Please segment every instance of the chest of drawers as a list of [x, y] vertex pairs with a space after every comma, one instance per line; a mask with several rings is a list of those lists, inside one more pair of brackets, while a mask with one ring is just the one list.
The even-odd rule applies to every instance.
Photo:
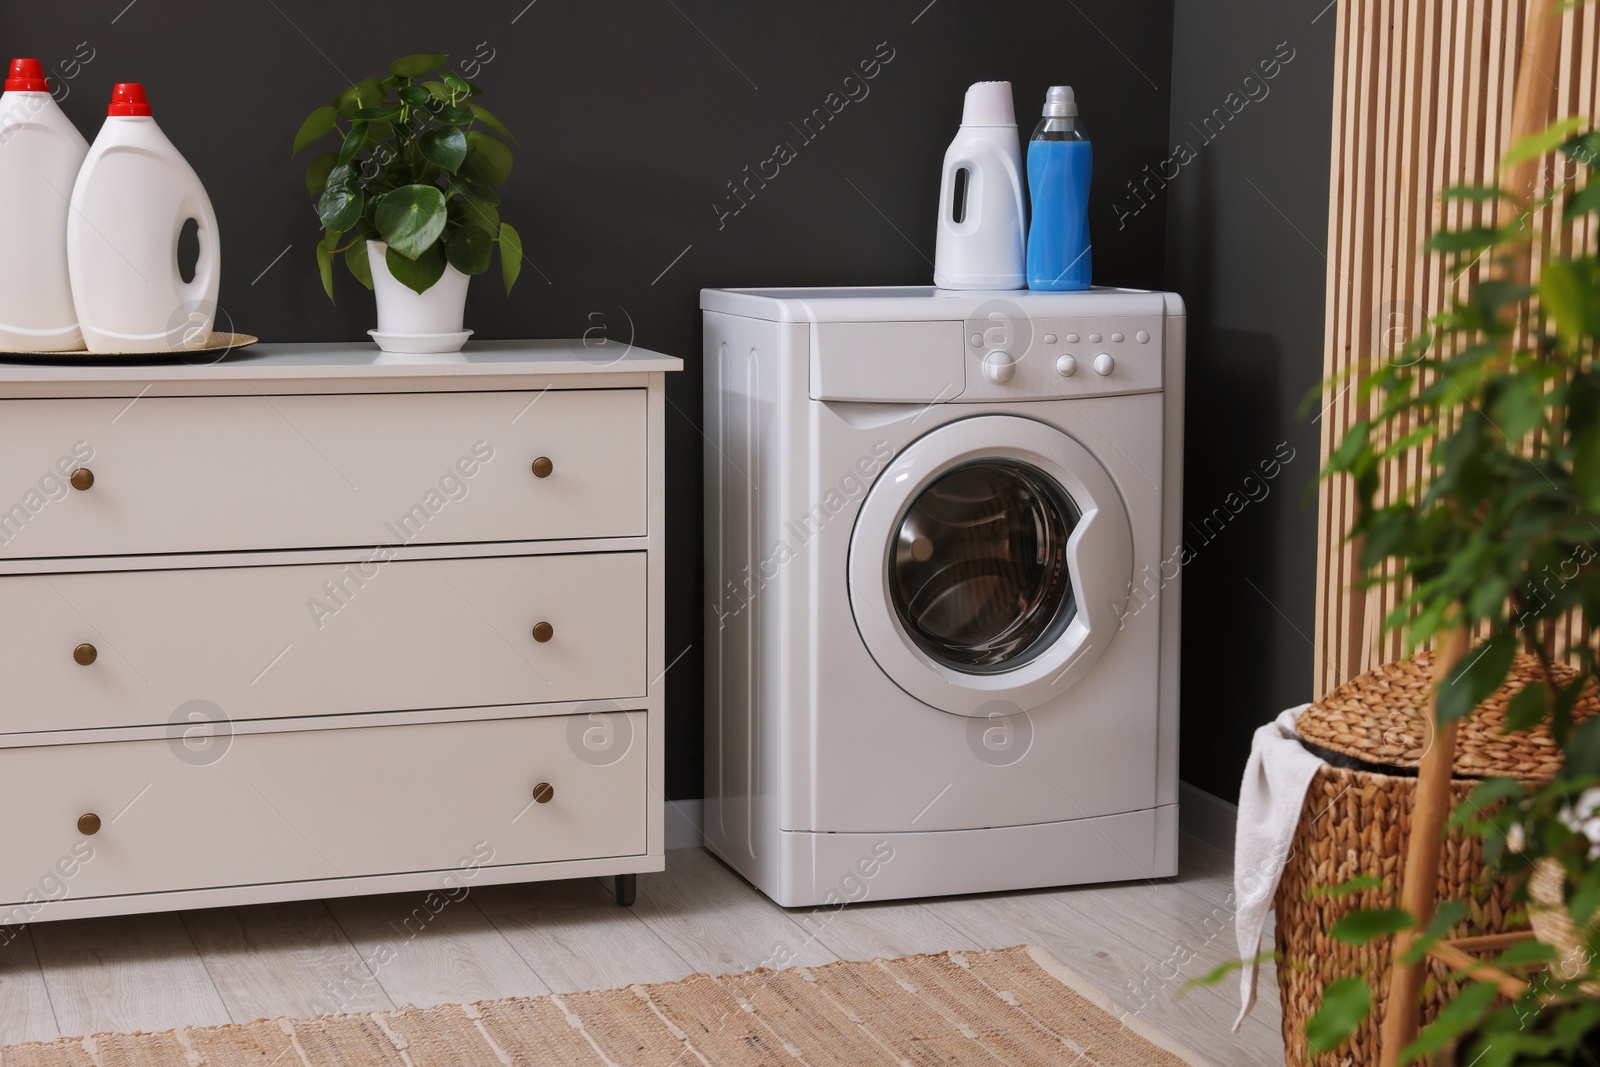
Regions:
[[387, 357], [357, 345], [257, 345], [210, 366], [0, 364], [0, 926], [57, 918], [417, 889], [456, 895], [476, 883], [616, 875], [619, 902], [631, 902], [634, 875], [663, 868], [663, 380], [681, 361], [644, 350], [563, 342], [493, 342], [456, 357]]

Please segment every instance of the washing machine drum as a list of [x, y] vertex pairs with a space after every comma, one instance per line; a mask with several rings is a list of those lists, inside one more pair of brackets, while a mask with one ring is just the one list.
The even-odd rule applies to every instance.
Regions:
[[939, 710], [982, 716], [1029, 710], [1056, 697], [1085, 676], [1112, 641], [1125, 616], [1132, 573], [1132, 537], [1127, 512], [1112, 480], [1092, 454], [1063, 431], [1032, 420], [1007, 416], [980, 416], [949, 424], [912, 443], [882, 473], [862, 506], [850, 546], [850, 596], [857, 627], [878, 665], [907, 692]]

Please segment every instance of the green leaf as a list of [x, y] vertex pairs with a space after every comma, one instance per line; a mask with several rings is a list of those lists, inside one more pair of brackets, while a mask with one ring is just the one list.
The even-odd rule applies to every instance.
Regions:
[[441, 76], [444, 83], [452, 90], [459, 94], [471, 95], [470, 85], [458, 75], [450, 71], [446, 71]]
[[1544, 686], [1537, 681], [1525, 686], [1513, 695], [1507, 705], [1505, 713], [1507, 732], [1529, 730], [1545, 717], [1547, 709], [1547, 695]]
[[501, 224], [497, 210], [492, 206], [452, 197], [447, 204], [451, 221], [458, 225], [475, 226], [485, 231], [493, 238], [498, 236]]
[[369, 127], [367, 123], [358, 121], [353, 124], [341, 148], [338, 159], [340, 165], [349, 164], [354, 158], [366, 141]]
[[1438, 902], [1433, 915], [1419, 937], [1412, 941], [1403, 958], [1406, 963], [1421, 962], [1429, 951], [1450, 930], [1459, 924], [1466, 917], [1467, 909], [1463, 901], [1451, 899]]
[[357, 111], [365, 107], [376, 107], [384, 102], [387, 92], [375, 78], [367, 78], [348, 87], [335, 98], [334, 107], [341, 116], [354, 119]]
[[1363, 873], [1355, 876], [1343, 883], [1330, 886], [1313, 886], [1306, 891], [1306, 899], [1321, 897], [1340, 898], [1364, 891], [1383, 887], [1383, 880], [1379, 875]]
[[423, 54], [415, 54], [395, 60], [390, 66], [391, 74], [399, 77], [417, 78], [441, 66], [447, 59], [447, 55]]
[[1181, 998], [1193, 989], [1214, 986], [1228, 975], [1250, 964], [1258, 965], [1278, 959], [1276, 952], [1267, 951], [1260, 953], [1252, 959], [1248, 960], [1236, 958], [1225, 961], [1203, 975], [1188, 980], [1180, 989], [1178, 995]]
[[371, 291], [374, 287], [371, 272], [370, 257], [366, 240], [358, 240], [349, 246], [343, 254], [346, 267], [351, 275], [366, 288]]
[[358, 120], [386, 122], [399, 116], [402, 109], [400, 105], [392, 103], [387, 103], [372, 107], [363, 107], [355, 113], [354, 118]]
[[1344, 977], [1331, 982], [1325, 989], [1322, 1000], [1315, 1015], [1307, 1022], [1305, 1033], [1309, 1048], [1317, 1053], [1330, 1051], [1341, 1045], [1371, 1012], [1370, 991], [1365, 980], [1359, 977]]
[[320, 194], [324, 189], [331, 170], [337, 165], [338, 154], [334, 152], [326, 152], [314, 158], [307, 168], [306, 175], [306, 187], [308, 192], [314, 195]]
[[1567, 222], [1584, 215], [1600, 211], [1600, 182], [1591, 180], [1589, 184], [1571, 196], [1565, 210], [1564, 217]]
[[1381, 937], [1391, 936], [1414, 925], [1413, 917], [1404, 910], [1393, 908], [1361, 909], [1351, 912], [1333, 924], [1328, 930], [1328, 934], [1336, 940], [1353, 945], [1362, 945]]
[[500, 198], [494, 189], [459, 175], [449, 177], [447, 184], [451, 193], [460, 195], [474, 202], [492, 207], [500, 205]]
[[352, 228], [361, 216], [364, 205], [364, 198], [355, 169], [348, 164], [340, 164], [331, 170], [318, 204], [319, 217], [325, 229], [341, 232]]
[[474, 116], [468, 111], [447, 103], [441, 103], [431, 113], [433, 118], [439, 122], [454, 126], [464, 126], [471, 122]]
[[487, 109], [476, 103], [469, 103], [468, 108], [476, 119], [508, 139], [514, 144], [521, 144], [504, 124]]
[[304, 122], [295, 137], [291, 158], [297, 155], [307, 146], [334, 130], [338, 113], [333, 106], [324, 106], [316, 109]]
[[1467, 986], [1454, 998], [1446, 1003], [1435, 1020], [1426, 1027], [1413, 1042], [1401, 1049], [1399, 1061], [1403, 1064], [1438, 1051], [1452, 1040], [1478, 1024], [1493, 1005], [1498, 995], [1498, 990], [1492, 984], [1476, 982]]
[[392, 275], [403, 284], [419, 294], [431, 287], [442, 275], [447, 264], [444, 248], [436, 241], [414, 260], [401, 255], [392, 247], [387, 250], [386, 264]]
[[1589, 717], [1573, 730], [1570, 738], [1564, 746], [1565, 762], [1563, 773], [1574, 776], [1591, 777], [1600, 776], [1600, 714]]
[[1516, 633], [1501, 632], [1469, 650], [1437, 689], [1437, 714], [1442, 723], [1466, 717], [1502, 684], [1506, 678], [1519, 644]]
[[461, 130], [454, 127], [429, 130], [420, 137], [417, 142], [420, 152], [428, 161], [453, 174], [459, 169], [467, 154], [467, 139]]
[[447, 235], [446, 252], [449, 263], [464, 274], [475, 275], [484, 273], [490, 265], [494, 244], [493, 236], [480, 227], [468, 225], [456, 229]]
[[439, 100], [422, 85], [407, 85], [399, 90], [398, 94], [401, 100], [415, 108], [428, 112], [438, 105]]
[[451, 95], [449, 87], [442, 82], [430, 80], [420, 83], [422, 87], [427, 89], [436, 100], [443, 102], [449, 102]]
[[1432, 251], [1449, 253], [1460, 252], [1475, 252], [1497, 244], [1502, 238], [1502, 233], [1497, 229], [1478, 227], [1465, 228], [1467, 229], [1448, 231], [1438, 231], [1427, 240], [1424, 247]]
[[1573, 115], [1558, 121], [1541, 131], [1524, 136], [1511, 147], [1501, 159], [1501, 168], [1508, 168], [1526, 160], [1534, 159], [1556, 150], [1589, 120], [1584, 115]]
[[461, 173], [468, 178], [494, 188], [506, 181], [512, 170], [512, 154], [505, 143], [480, 131], [472, 131], [466, 134], [468, 145], [467, 157], [461, 168]]
[[319, 241], [315, 248], [319, 273], [324, 290], [330, 301], [334, 301], [332, 274], [332, 252], [324, 243]]
[[[1570, 349], [1578, 349], [1584, 337], [1596, 331], [1598, 297], [1592, 276], [1571, 261], [1551, 257], [1543, 263], [1538, 287], [1543, 308], [1547, 316], [1553, 323], [1564, 345]], [[1508, 432], [1513, 439], [1519, 435]]]
[[[500, 228], [499, 247], [500, 259], [505, 290], [509, 294], [521, 271], [522, 259], [522, 241], [516, 230], [508, 223], [502, 223]], [[1600, 722], [1600, 716], [1593, 721]]]
[[[447, 219], [444, 197], [438, 188], [430, 185], [412, 184], [401, 187], [386, 194], [376, 210], [373, 221], [392, 251], [404, 258], [415, 260], [436, 243], [445, 226]], [[442, 250], [438, 259], [443, 262]], [[431, 285], [436, 276], [426, 284]]]

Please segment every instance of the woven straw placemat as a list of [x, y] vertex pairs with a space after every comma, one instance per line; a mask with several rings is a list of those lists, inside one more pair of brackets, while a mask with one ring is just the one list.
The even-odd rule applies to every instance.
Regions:
[[[1370, 763], [1414, 770], [1420, 764], [1425, 745], [1429, 690], [1432, 682], [1432, 654], [1424, 650], [1412, 658], [1380, 666], [1334, 689], [1299, 715], [1295, 730], [1304, 741]], [[1505, 707], [1510, 698], [1528, 683], [1539, 683], [1543, 677], [1537, 657], [1524, 654], [1515, 659], [1508, 683], [1490, 697], [1459, 725], [1454, 767], [1456, 777], [1513, 776], [1529, 782], [1553, 779], [1562, 765], [1562, 754], [1545, 725], [1530, 731], [1505, 732]], [[1592, 688], [1580, 698], [1574, 720], [1593, 714], [1600, 705]], [[1553, 671], [1558, 684], [1574, 678], [1575, 670], [1558, 664]]]
[[1024, 1067], [1078, 1063], [1109, 1067], [1210, 1067], [1126, 1011], [1121, 1019], [1107, 1011], [1110, 1001], [1039, 948], [1021, 946], [1003, 950], [951, 953], [868, 963], [842, 962], [809, 969], [761, 970], [717, 978], [697, 974], [679, 982], [579, 993], [301, 1020], [282, 1019], [152, 1034], [108, 1034], [0, 1049], [0, 1067], [444, 1067], [542, 1067], [546, 1065], [739, 1065], [1008, 1064]]

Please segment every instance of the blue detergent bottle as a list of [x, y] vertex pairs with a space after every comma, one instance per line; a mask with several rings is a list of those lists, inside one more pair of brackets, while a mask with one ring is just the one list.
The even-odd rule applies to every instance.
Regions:
[[1074, 92], [1070, 86], [1053, 86], [1048, 90], [1043, 115], [1030, 140], [1027, 153], [1027, 170], [1033, 208], [1026, 257], [1028, 289], [1047, 291], [1081, 290], [1090, 288], [1092, 268], [1087, 212], [1092, 170], [1092, 146], [1079, 119]]

